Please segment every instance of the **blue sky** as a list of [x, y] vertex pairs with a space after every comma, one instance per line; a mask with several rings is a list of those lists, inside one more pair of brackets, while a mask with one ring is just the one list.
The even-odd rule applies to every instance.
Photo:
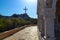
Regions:
[[7, 16], [10, 16], [15, 13], [16, 14], [23, 14], [24, 12], [24, 10], [23, 10], [25, 7], [26, 6], [28, 10], [27, 9], [27, 13], [30, 17], [34, 18], [37, 18], [37, 10], [36, 12], [37, 8], [37, 0], [0, 0], [0, 14]]

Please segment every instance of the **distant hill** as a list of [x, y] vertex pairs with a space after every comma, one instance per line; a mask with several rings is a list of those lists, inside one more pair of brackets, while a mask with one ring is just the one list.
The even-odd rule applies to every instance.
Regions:
[[0, 15], [0, 19], [1, 17], [9, 19], [14, 18], [19, 18], [25, 20], [30, 19], [30, 17], [25, 13], [23, 14], [14, 14], [11, 16], [6, 16]]
[[26, 20], [31, 18], [25, 13], [23, 14], [18, 14], [20, 15], [14, 14], [10, 17], [15, 18], [13, 17], [17, 18], [20, 18]]
[[25, 14], [14, 14], [11, 16], [6, 16], [0, 15], [0, 18], [11, 19], [16, 18], [28, 21], [30, 21], [31, 24], [37, 24], [37, 19], [36, 18], [32, 18], [27, 15], [27, 13], [23, 13]]

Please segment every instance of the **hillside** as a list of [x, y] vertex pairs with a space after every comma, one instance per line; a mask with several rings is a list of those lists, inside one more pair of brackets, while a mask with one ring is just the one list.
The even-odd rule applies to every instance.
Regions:
[[30, 25], [33, 24], [31, 25], [37, 24], [37, 19], [31, 18], [26, 14], [16, 15], [18, 14], [14, 14], [11, 16], [4, 16], [0, 15], [0, 32], [2, 32], [13, 29], [19, 27], [26, 25]]

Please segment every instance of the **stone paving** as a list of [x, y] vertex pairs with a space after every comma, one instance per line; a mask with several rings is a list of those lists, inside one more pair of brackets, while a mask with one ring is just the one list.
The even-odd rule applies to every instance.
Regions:
[[8, 37], [2, 40], [39, 40], [38, 33], [38, 27], [36, 26], [30, 26], [32, 27], [28, 27], [16, 33], [11, 36]]

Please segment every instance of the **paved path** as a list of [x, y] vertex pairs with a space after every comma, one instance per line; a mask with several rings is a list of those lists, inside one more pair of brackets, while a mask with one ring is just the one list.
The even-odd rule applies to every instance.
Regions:
[[37, 26], [30, 26], [32, 27], [28, 27], [16, 33], [11, 36], [4, 39], [2, 40], [39, 40], [38, 34], [38, 30]]

